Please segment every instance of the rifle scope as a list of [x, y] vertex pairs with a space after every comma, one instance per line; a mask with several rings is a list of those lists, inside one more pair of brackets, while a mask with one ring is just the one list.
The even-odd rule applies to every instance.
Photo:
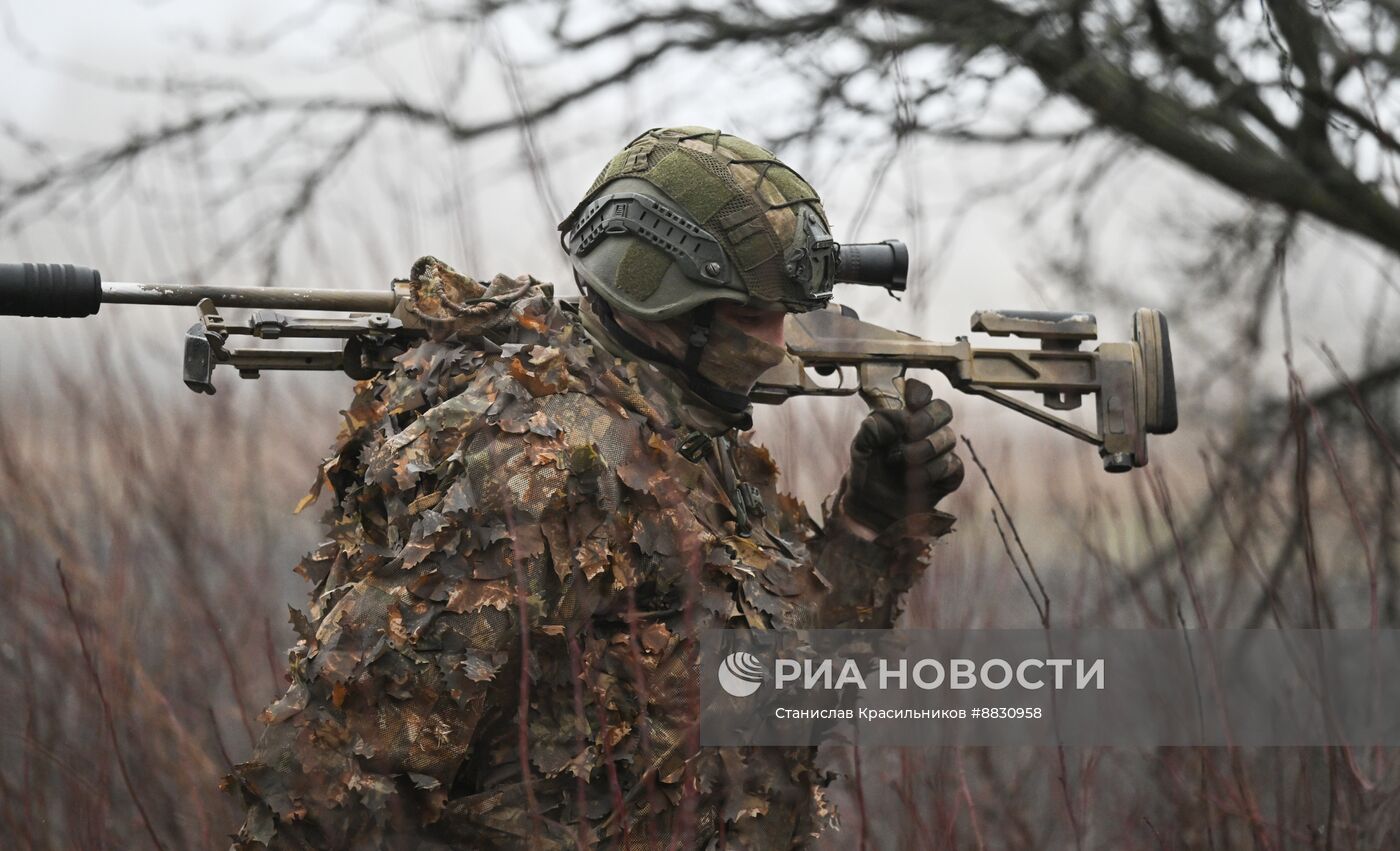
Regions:
[[854, 244], [839, 244], [836, 281], [840, 283], [872, 286], [903, 292], [906, 288], [909, 257], [907, 247], [899, 240], [888, 240], [878, 243]]

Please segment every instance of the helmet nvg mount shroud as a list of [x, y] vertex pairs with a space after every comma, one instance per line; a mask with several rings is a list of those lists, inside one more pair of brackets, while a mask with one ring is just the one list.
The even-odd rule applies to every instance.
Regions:
[[646, 131], [610, 161], [583, 199], [560, 226], [565, 247], [580, 279], [613, 307], [644, 319], [665, 320], [719, 300], [797, 312], [821, 308], [829, 301], [835, 282], [863, 283], [903, 290], [908, 251], [897, 241], [868, 245], [837, 245], [819, 198], [810, 185], [769, 151], [743, 139], [707, 128], [690, 126]]

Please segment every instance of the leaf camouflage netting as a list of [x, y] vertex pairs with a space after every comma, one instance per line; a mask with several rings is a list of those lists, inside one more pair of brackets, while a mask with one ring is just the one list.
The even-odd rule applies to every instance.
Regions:
[[[498, 276], [486, 287], [426, 257], [413, 269], [411, 306], [429, 324], [430, 337], [404, 353], [382, 378], [359, 383], [334, 448], [307, 503], [326, 486], [336, 497], [325, 518], [329, 537], [296, 568], [314, 587], [308, 611], [291, 613], [300, 639], [290, 653], [289, 689], [261, 716], [267, 727], [252, 757], [226, 781], [249, 807], [236, 848], [793, 847], [836, 823], [811, 748], [698, 748], [696, 636], [702, 628], [880, 627], [892, 623], [900, 595], [920, 576], [931, 541], [952, 523], [942, 514], [867, 541], [833, 523], [824, 533], [800, 502], [776, 490], [777, 470], [767, 452], [734, 431], [714, 436], [695, 463], [678, 454], [677, 445], [695, 432], [670, 380], [648, 364], [617, 359], [587, 337], [574, 310], [534, 278]], [[750, 536], [740, 536], [726, 464], [763, 497]]]

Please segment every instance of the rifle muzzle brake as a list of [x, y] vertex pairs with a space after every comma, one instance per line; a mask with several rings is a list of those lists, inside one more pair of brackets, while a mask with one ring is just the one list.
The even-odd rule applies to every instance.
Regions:
[[97, 270], [70, 264], [49, 264], [21, 263], [17, 264], [0, 264], [0, 315], [71, 318], [90, 316], [97, 313], [102, 301], [101, 276]]

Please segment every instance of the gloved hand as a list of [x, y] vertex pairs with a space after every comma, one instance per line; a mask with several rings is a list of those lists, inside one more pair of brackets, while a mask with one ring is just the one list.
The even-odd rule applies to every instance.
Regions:
[[934, 400], [929, 386], [915, 379], [906, 380], [904, 409], [872, 411], [863, 421], [852, 444], [852, 460], [841, 507], [846, 516], [878, 533], [908, 516], [932, 512], [939, 501], [959, 487], [965, 474], [962, 462], [953, 451], [957, 437], [949, 425], [953, 412], [944, 400]]

